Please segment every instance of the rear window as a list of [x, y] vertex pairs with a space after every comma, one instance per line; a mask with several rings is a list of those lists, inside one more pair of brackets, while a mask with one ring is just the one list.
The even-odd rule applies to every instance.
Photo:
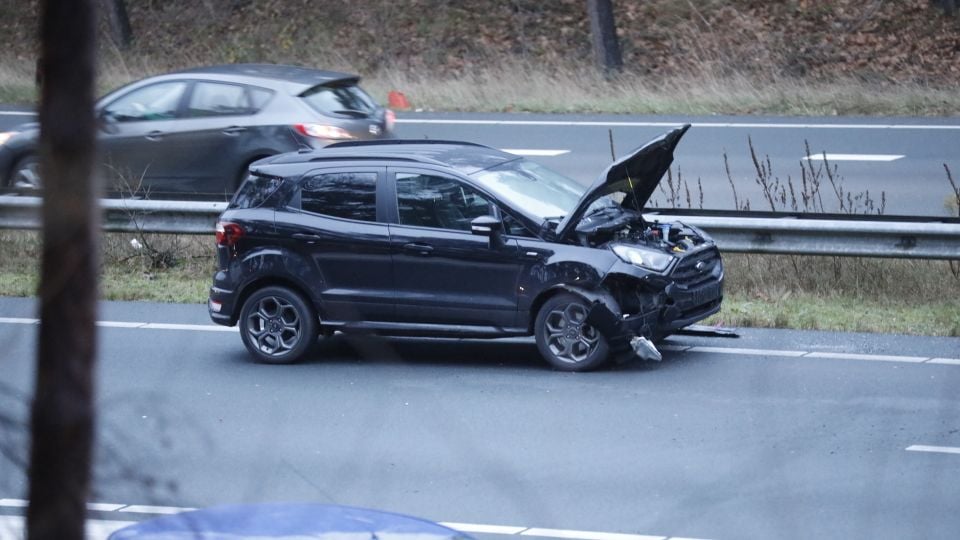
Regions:
[[317, 86], [303, 93], [300, 97], [306, 101], [310, 107], [322, 114], [356, 117], [367, 117], [376, 111], [377, 105], [375, 101], [359, 87], [354, 85], [345, 85], [343, 86]]
[[283, 182], [282, 178], [278, 177], [254, 175], [250, 175], [242, 184], [234, 196], [228, 208], [233, 209], [239, 209], [256, 208], [262, 205], [280, 186]]
[[365, 221], [376, 221], [376, 186], [377, 174], [373, 172], [346, 172], [321, 174], [308, 179], [302, 183], [301, 198], [301, 209], [308, 212], [340, 218]]

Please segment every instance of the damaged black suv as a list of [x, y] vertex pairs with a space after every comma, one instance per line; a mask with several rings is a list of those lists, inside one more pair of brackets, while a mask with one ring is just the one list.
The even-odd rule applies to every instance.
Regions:
[[212, 319], [222, 325], [239, 325], [243, 343], [257, 360], [285, 364], [302, 358], [319, 336], [340, 332], [417, 336], [488, 338], [534, 335], [541, 355], [558, 370], [590, 370], [618, 357], [660, 358], [652, 342], [719, 311], [722, 297], [723, 266], [715, 243], [701, 230], [678, 222], [662, 223], [645, 219], [641, 211], [672, 161], [674, 149], [689, 125], [662, 135], [609, 166], [589, 188], [529, 160], [485, 146], [457, 141], [403, 140], [338, 143], [324, 149], [275, 156], [256, 162], [217, 225], [218, 266], [208, 304]]

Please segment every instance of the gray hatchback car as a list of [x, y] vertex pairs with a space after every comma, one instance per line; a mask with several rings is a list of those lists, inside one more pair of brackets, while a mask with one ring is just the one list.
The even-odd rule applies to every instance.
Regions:
[[[108, 191], [166, 196], [224, 198], [234, 193], [252, 161], [284, 152], [323, 147], [333, 142], [386, 138], [392, 133], [394, 113], [380, 106], [358, 86], [358, 75], [281, 65], [235, 64], [189, 69], [143, 79], [120, 88], [99, 99], [96, 107], [100, 122], [98, 141]], [[3, 186], [22, 191], [36, 190], [42, 186], [36, 153], [39, 125], [32, 122], [0, 135], [0, 178]]]

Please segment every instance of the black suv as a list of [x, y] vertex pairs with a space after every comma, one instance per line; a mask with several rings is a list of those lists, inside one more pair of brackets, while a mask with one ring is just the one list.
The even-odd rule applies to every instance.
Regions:
[[662, 135], [609, 166], [589, 188], [529, 160], [488, 147], [464, 142], [407, 140], [338, 143], [321, 150], [284, 154], [256, 162], [217, 225], [218, 266], [209, 300], [210, 316], [221, 325], [239, 325], [243, 342], [253, 356], [262, 362], [285, 363], [301, 359], [318, 337], [338, 331], [390, 335], [486, 338], [533, 335], [543, 357], [559, 370], [581, 371], [595, 368], [616, 357], [632, 355], [660, 359], [652, 342], [720, 310], [723, 274], [721, 257], [713, 241], [702, 230], [679, 223], [661, 223], [644, 219], [642, 209], [672, 161], [674, 149], [689, 125]]

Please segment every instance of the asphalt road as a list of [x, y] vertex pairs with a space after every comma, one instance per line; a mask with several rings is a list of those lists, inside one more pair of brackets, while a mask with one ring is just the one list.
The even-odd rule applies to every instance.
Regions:
[[[481, 525], [479, 538], [504, 538], [504, 531], [530, 536], [619, 539], [597, 533], [632, 533], [640, 538], [759, 539], [782, 538], [953, 539], [960, 528], [960, 453], [960, 378], [960, 339], [812, 332], [746, 330], [740, 339], [672, 337], [661, 364], [630, 363], [597, 373], [569, 374], [548, 371], [531, 343], [519, 339], [500, 342], [335, 338], [322, 346], [313, 360], [293, 367], [251, 364], [236, 333], [210, 326], [203, 306], [104, 302], [100, 315], [100, 449], [96, 501], [112, 504], [91, 516], [110, 523], [141, 519], [166, 509], [126, 507], [122, 505], [194, 507], [233, 502], [308, 500], [381, 508], [447, 522]], [[0, 411], [23, 421], [32, 380], [35, 331], [33, 300], [0, 298], [0, 338], [4, 364]], [[0, 525], [19, 513], [15, 499], [25, 497], [25, 477], [7, 458], [0, 458]], [[0, 442], [24, 452], [23, 434], [6, 429]]]
[[[801, 209], [802, 165], [809, 146], [814, 168], [822, 166], [821, 156], [826, 151], [830, 163], [836, 166], [837, 179], [844, 198], [870, 195], [878, 209], [884, 198], [886, 214], [941, 216], [950, 215], [944, 205], [951, 190], [942, 164], [950, 165], [960, 182], [960, 123], [956, 118], [794, 117], [738, 116], [683, 117], [675, 116], [487, 114], [447, 113], [400, 113], [396, 132], [399, 137], [465, 140], [518, 151], [584, 183], [592, 182], [611, 159], [609, 136], [611, 131], [618, 156], [673, 127], [690, 121], [694, 126], [678, 147], [673, 171], [680, 174], [691, 191], [689, 205], [699, 209], [701, 185], [704, 209], [734, 209], [734, 195], [723, 164], [726, 155], [741, 206], [748, 200], [753, 210], [769, 210], [750, 155], [748, 140], [752, 140], [759, 160], [769, 161], [773, 183], [777, 177], [787, 196], [786, 210], [791, 208], [788, 184], [792, 183]], [[0, 108], [0, 131], [32, 118], [22, 109]], [[820, 193], [826, 211], [839, 211], [838, 196], [824, 176]], [[685, 187], [672, 203], [680, 207], [688, 207]], [[653, 202], [669, 207], [671, 201], [665, 193], [659, 193]]]

